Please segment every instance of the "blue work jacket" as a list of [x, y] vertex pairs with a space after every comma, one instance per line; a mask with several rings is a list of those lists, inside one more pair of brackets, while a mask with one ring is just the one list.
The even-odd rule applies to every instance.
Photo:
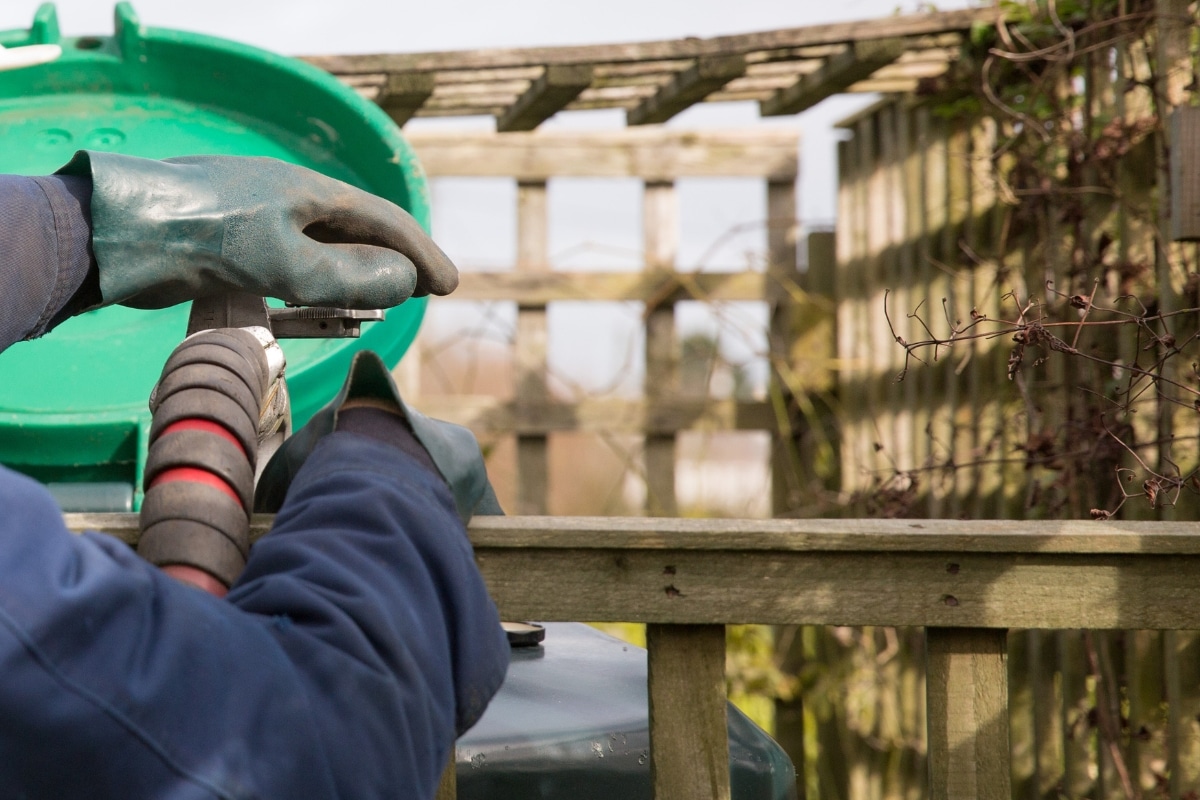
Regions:
[[[0, 466], [0, 796], [22, 798], [431, 798], [455, 737], [477, 720], [504, 678], [509, 650], [445, 482], [410, 456], [375, 439], [341, 431], [323, 438], [299, 473], [271, 532], [253, 547], [245, 572], [223, 600], [166, 577], [118, 540], [97, 533], [71, 534], [46, 489]], [[56, 183], [0, 176], [0, 347], [46, 330], [84, 279], [90, 265], [77, 251], [79, 218], [86, 222], [86, 204]]]

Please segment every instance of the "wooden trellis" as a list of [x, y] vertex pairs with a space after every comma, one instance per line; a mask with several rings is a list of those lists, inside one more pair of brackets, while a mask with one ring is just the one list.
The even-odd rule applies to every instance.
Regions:
[[[420, 134], [409, 137], [430, 177], [509, 177], [517, 181], [517, 269], [507, 272], [465, 272], [453, 300], [514, 300], [518, 308], [515, 342], [516, 396], [512, 401], [460, 396], [439, 401], [438, 415], [482, 433], [514, 433], [518, 436], [517, 514], [547, 513], [547, 436], [564, 431], [635, 433], [644, 436], [648, 513], [675, 515], [675, 445], [678, 432], [701, 425], [711, 429], [776, 431], [777, 419], [769, 401], [687, 398], [678, 395], [674, 304], [680, 300], [769, 302], [777, 309], [796, 305], [795, 187], [799, 136], [793, 131], [686, 132], [657, 129], [628, 129], [602, 133]], [[546, 385], [546, 305], [562, 300], [646, 302], [646, 376], [644, 397], [637, 400], [606, 398], [568, 402], [550, 397]], [[560, 272], [549, 269], [547, 249], [547, 180], [558, 177], [638, 178], [644, 183], [643, 206], [645, 265], [641, 272]], [[678, 216], [675, 179], [696, 177], [752, 177], [766, 180], [769, 264], [765, 272], [701, 273], [676, 271]], [[782, 325], [792, 316], [776, 313]], [[782, 334], [772, 341], [787, 342]]]

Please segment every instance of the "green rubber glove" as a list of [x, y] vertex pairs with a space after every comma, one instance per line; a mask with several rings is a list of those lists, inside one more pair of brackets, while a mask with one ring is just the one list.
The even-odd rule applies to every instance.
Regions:
[[473, 515], [503, 515], [487, 475], [480, 448], [473, 434], [462, 426], [429, 418], [407, 407], [401, 399], [391, 374], [378, 355], [370, 351], [361, 351], [355, 354], [347, 379], [337, 397], [283, 444], [266, 465], [257, 485], [254, 510], [263, 513], [278, 512], [292, 480], [320, 439], [335, 429], [340, 409], [348, 400], [370, 400], [406, 419], [414, 436], [430, 457], [452, 492], [460, 518], [465, 525]]
[[414, 295], [447, 294], [457, 286], [457, 269], [410, 215], [391, 202], [308, 169], [270, 158], [195, 156], [158, 161], [110, 153], [80, 150], [58, 173], [89, 176], [92, 180], [92, 237], [104, 305], [121, 304], [138, 308], [162, 308], [202, 296], [240, 290], [300, 304], [364, 309], [393, 307]]

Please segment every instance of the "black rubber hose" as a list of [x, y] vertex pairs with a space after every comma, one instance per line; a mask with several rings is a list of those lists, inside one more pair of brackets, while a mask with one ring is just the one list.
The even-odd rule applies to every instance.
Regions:
[[[252, 508], [259, 414], [270, 376], [263, 347], [253, 335], [239, 329], [220, 329], [202, 332], [182, 342], [167, 361], [150, 405], [153, 416], [144, 480], [145, 494], [141, 509], [138, 553], [151, 562], [216, 594], [224, 594], [244, 568], [249, 549], [249, 521]], [[194, 579], [190, 570], [198, 570], [217, 582]]]

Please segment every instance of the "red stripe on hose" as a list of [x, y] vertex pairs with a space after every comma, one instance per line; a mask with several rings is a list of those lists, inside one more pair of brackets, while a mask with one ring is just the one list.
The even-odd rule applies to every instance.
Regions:
[[244, 448], [235, 436], [225, 427], [217, 423], [208, 420], [196, 418], [178, 420], [165, 428], [159, 433], [158, 439], [173, 432], [191, 430], [200, 431], [216, 435], [234, 444], [242, 455], [246, 455]]
[[224, 479], [208, 471], [193, 467], [176, 467], [164, 471], [153, 479], [147, 489], [151, 489], [158, 485], [175, 481], [187, 481], [200, 483], [220, 490], [233, 499], [244, 508], [241, 499], [237, 493]]
[[228, 588], [216, 578], [201, 569], [181, 564], [164, 565], [161, 571], [180, 581], [194, 586], [206, 592], [219, 598], [224, 598], [228, 593]]

